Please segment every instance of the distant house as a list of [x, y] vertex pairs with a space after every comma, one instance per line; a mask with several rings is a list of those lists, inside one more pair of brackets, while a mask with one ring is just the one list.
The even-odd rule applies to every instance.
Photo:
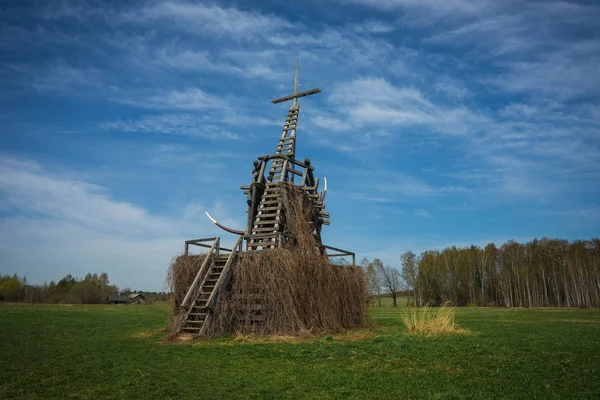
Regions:
[[128, 295], [118, 295], [108, 296], [107, 300], [109, 304], [146, 304], [146, 298], [141, 294], [132, 294]]
[[147, 302], [146, 301], [145, 297], [141, 294], [131, 294], [128, 296], [129, 300], [129, 304], [144, 304]]
[[129, 297], [125, 295], [111, 295], [113, 296], [108, 296], [108, 303], [111, 304], [129, 304]]

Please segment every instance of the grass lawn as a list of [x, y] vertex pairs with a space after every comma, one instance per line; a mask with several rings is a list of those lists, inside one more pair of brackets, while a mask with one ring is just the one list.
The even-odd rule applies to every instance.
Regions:
[[488, 309], [468, 308], [457, 310], [456, 320], [460, 327], [468, 329], [471, 334], [429, 338], [406, 335], [398, 316], [403, 308], [372, 308], [373, 319], [380, 327], [351, 334], [327, 336], [296, 342], [256, 343], [227, 337], [188, 344], [164, 344], [160, 330], [166, 324], [168, 307], [164, 304], [145, 306], [89, 306], [0, 304], [0, 399], [66, 398], [164, 399], [279, 398], [429, 398], [434, 399], [531, 398], [600, 399], [600, 310], [552, 309]]

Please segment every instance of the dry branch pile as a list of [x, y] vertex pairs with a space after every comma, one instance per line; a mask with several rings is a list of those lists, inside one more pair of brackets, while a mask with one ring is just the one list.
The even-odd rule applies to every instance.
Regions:
[[[221, 296], [211, 327], [211, 333], [232, 332], [242, 334], [256, 333], [261, 334], [312, 334], [338, 331], [367, 325], [367, 300], [364, 274], [359, 267], [333, 265], [325, 255], [321, 255], [317, 248], [311, 224], [315, 217], [309, 198], [291, 184], [281, 184], [281, 191], [284, 202], [284, 217], [287, 230], [293, 238], [285, 248], [240, 253], [233, 267], [233, 277], [229, 288]], [[168, 281], [174, 294], [171, 312], [171, 324], [176, 327], [181, 318], [176, 306], [180, 304], [204, 259], [205, 255], [177, 258], [170, 267]]]

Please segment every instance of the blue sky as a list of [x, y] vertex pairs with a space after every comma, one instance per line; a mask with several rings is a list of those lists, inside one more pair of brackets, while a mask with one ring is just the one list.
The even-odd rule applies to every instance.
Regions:
[[[250, 183], [253, 159], [274, 151], [289, 104], [271, 105], [270, 100], [291, 93], [295, 58], [300, 57], [300, 91], [319, 87], [323, 93], [300, 100], [297, 157], [310, 157], [318, 176], [328, 178], [327, 208], [333, 223], [323, 233], [325, 242], [398, 267], [400, 253], [455, 245], [483, 244], [545, 236], [571, 239], [597, 237], [600, 230], [600, 6], [595, 2], [456, 0], [248, 1], [201, 2], [169, 1], [0, 1], [0, 273], [24, 273], [32, 283], [104, 270], [116, 285], [148, 290], [162, 290], [168, 264], [182, 249], [184, 240], [221, 234], [203, 214], [205, 210], [230, 227], [244, 229], [246, 202], [239, 186]], [[222, 233], [225, 243], [233, 240], [230, 234]]]

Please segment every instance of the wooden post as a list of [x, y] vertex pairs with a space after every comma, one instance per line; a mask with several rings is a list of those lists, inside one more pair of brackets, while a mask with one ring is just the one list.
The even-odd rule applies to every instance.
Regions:
[[288, 161], [289, 160], [285, 159], [282, 164], [282, 166], [280, 178], [280, 182], [284, 182], [286, 180], [287, 176], [287, 169]]

